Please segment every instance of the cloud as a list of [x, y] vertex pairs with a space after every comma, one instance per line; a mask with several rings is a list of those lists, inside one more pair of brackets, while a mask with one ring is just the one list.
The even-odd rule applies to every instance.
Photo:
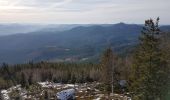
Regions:
[[49, 8], [59, 6], [61, 6], [68, 3], [72, 1], [73, 0], [4, 0], [0, 1], [0, 5], [1, 9], [3, 7], [8, 7], [6, 6], [11, 7], [15, 7], [22, 8], [20, 7], [31, 8], [39, 9], [44, 8]]
[[8, 20], [16, 22], [47, 22], [74, 23], [102, 23], [123, 22], [121, 21], [130, 22], [135, 22], [140, 23], [147, 18], [160, 16], [162, 19], [164, 23], [170, 23], [169, 19], [168, 19], [170, 16], [169, 11], [170, 13], [169, 5], [170, 7], [170, 0], [0, 0], [0, 21], [8, 21]]
[[17, 4], [20, 5], [27, 6], [38, 7], [36, 8], [41, 7], [46, 7], [47, 8], [53, 6], [60, 6], [67, 3], [71, 2], [73, 0], [19, 0], [21, 1]]

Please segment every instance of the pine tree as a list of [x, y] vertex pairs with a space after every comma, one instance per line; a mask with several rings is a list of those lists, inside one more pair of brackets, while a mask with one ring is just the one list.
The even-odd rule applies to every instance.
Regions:
[[28, 81], [29, 85], [32, 85], [33, 83], [33, 74], [32, 72], [29, 76]]
[[112, 74], [113, 60], [113, 55], [112, 50], [113, 49], [109, 48], [104, 52], [101, 62], [102, 66], [101, 64], [102, 68], [101, 67], [102, 72], [102, 82], [104, 83], [105, 87], [105, 91], [107, 92], [111, 91], [112, 79]]
[[161, 40], [160, 38], [161, 32], [159, 29], [158, 22], [159, 24], [159, 19], [158, 17], [155, 23], [152, 19], [150, 19], [145, 21], [145, 25], [143, 28], [142, 34], [141, 35], [139, 39], [140, 39], [140, 41], [139, 46], [138, 46], [134, 55], [133, 66], [132, 70], [133, 70], [131, 79], [132, 83], [131, 85], [131, 89], [134, 93], [134, 95], [133, 100], [165, 100], [163, 99], [164, 95], [164, 91], [166, 87], [168, 76], [168, 69], [166, 60], [164, 58], [164, 51], [163, 53], [160, 47]]
[[15, 85], [16, 83], [14, 79], [14, 77], [11, 72], [8, 64], [4, 63], [2, 65], [3, 71], [8, 75], [4, 78], [12, 80], [12, 84]]
[[161, 40], [163, 41], [162, 45], [161, 45], [164, 49], [163, 50], [165, 53], [165, 57], [168, 63], [169, 71], [169, 75], [168, 73], [169, 79], [168, 78], [169, 81], [168, 82], [169, 84], [167, 84], [167, 90], [169, 91], [163, 91], [168, 94], [165, 96], [165, 100], [170, 100], [170, 45], [169, 46], [170, 40], [170, 33], [168, 32], [169, 33], [164, 33]]
[[28, 87], [28, 83], [25, 75], [22, 71], [21, 76], [21, 82], [20, 83], [22, 88], [27, 88]]
[[71, 83], [74, 84], [76, 83], [76, 76], [73, 74], [71, 78]]

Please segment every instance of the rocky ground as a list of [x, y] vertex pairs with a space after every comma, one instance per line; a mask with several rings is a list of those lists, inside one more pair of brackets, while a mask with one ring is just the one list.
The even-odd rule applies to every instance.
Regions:
[[95, 83], [97, 82], [92, 83], [76, 84], [63, 84], [59, 83], [43, 82], [37, 82], [39, 83], [30, 86], [28, 87], [30, 88], [26, 89], [21, 88], [21, 85], [14, 86], [6, 90], [1, 90], [1, 94], [2, 100], [44, 100], [46, 94], [45, 93], [45, 92], [49, 94], [48, 95], [49, 100], [57, 100], [56, 94], [59, 92], [61, 92], [63, 90], [71, 89], [75, 89], [76, 93], [75, 94], [76, 100], [111, 100], [132, 100], [128, 96], [120, 94], [113, 94], [109, 95], [104, 93], [95, 87], [101, 83]]

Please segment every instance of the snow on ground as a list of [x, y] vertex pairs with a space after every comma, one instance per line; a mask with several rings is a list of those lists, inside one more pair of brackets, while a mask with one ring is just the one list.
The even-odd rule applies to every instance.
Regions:
[[95, 100], [101, 100], [101, 98], [96, 98], [98, 99], [92, 99]]
[[18, 86], [13, 86], [10, 88], [6, 90], [1, 90], [1, 94], [3, 99], [6, 100], [10, 100], [9, 93], [10, 93], [14, 90], [19, 90], [20, 92], [21, 88], [21, 85], [16, 85]]
[[71, 88], [75, 88], [79, 86], [75, 84], [68, 84], [54, 83], [50, 82], [46, 81], [47, 82], [38, 82], [39, 85], [41, 85], [41, 87], [46, 88], [55, 88], [60, 89], [63, 88], [61, 89]]
[[9, 92], [6, 90], [1, 90], [1, 94], [4, 100], [10, 100], [10, 98], [8, 94]]
[[[87, 84], [88, 83], [80, 84], [68, 84], [56, 83], [45, 81], [47, 82], [38, 82], [38, 83], [43, 89], [41, 90], [43, 91], [38, 94], [39, 96], [43, 96], [46, 89], [50, 90], [51, 89], [57, 90], [58, 92], [54, 94], [56, 96], [61, 98], [65, 98], [70, 96], [71, 95], [72, 97], [73, 93], [76, 98], [85, 99], [86, 97], [89, 98], [90, 96], [94, 96], [92, 97], [96, 99], [92, 99], [95, 100], [102, 100], [100, 99], [105, 98], [105, 95], [99, 90], [93, 87], [99, 83], [95, 83]], [[36, 96], [32, 95], [28, 95], [29, 92], [26, 90], [21, 88], [21, 85], [16, 85], [18, 86], [13, 86], [10, 88], [6, 90], [1, 90], [0, 93], [1, 93], [3, 98], [5, 99], [3, 100], [10, 100], [10, 98], [9, 94], [13, 92], [15, 90], [21, 91], [19, 95], [26, 99], [27, 98], [31, 98], [31, 99]], [[111, 94], [111, 97], [120, 98], [124, 98], [121, 100], [130, 100], [132, 99], [124, 95], [117, 94], [113, 94], [112, 96]], [[91, 91], [93, 91], [93, 95], [91, 93]]]
[[[41, 85], [41, 87], [46, 88], [54, 88], [63, 87], [63, 84], [59, 83], [55, 83], [46, 81], [47, 82], [38, 82], [39, 85]], [[67, 84], [69, 85], [65, 88], [69, 87], [72, 87], [74, 85], [72, 84]]]

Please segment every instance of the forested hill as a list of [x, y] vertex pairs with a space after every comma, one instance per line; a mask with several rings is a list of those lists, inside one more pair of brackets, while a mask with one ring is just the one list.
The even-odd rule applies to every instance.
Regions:
[[[75, 61], [96, 60], [100, 55], [103, 50], [104, 49], [109, 46], [113, 48], [118, 53], [123, 55], [127, 52], [137, 44], [138, 37], [142, 28], [142, 25], [129, 24], [119, 23], [120, 24], [108, 25], [103, 25], [77, 26], [72, 28], [68, 30], [58, 31], [57, 30], [45, 29], [25, 34], [18, 34], [6, 36], [1, 36], [0, 39], [0, 62], [15, 63], [24, 63], [28, 61], [39, 61], [43, 60], [58, 61]], [[161, 29], [166, 31], [170, 31], [170, 26], [162, 26]]]

